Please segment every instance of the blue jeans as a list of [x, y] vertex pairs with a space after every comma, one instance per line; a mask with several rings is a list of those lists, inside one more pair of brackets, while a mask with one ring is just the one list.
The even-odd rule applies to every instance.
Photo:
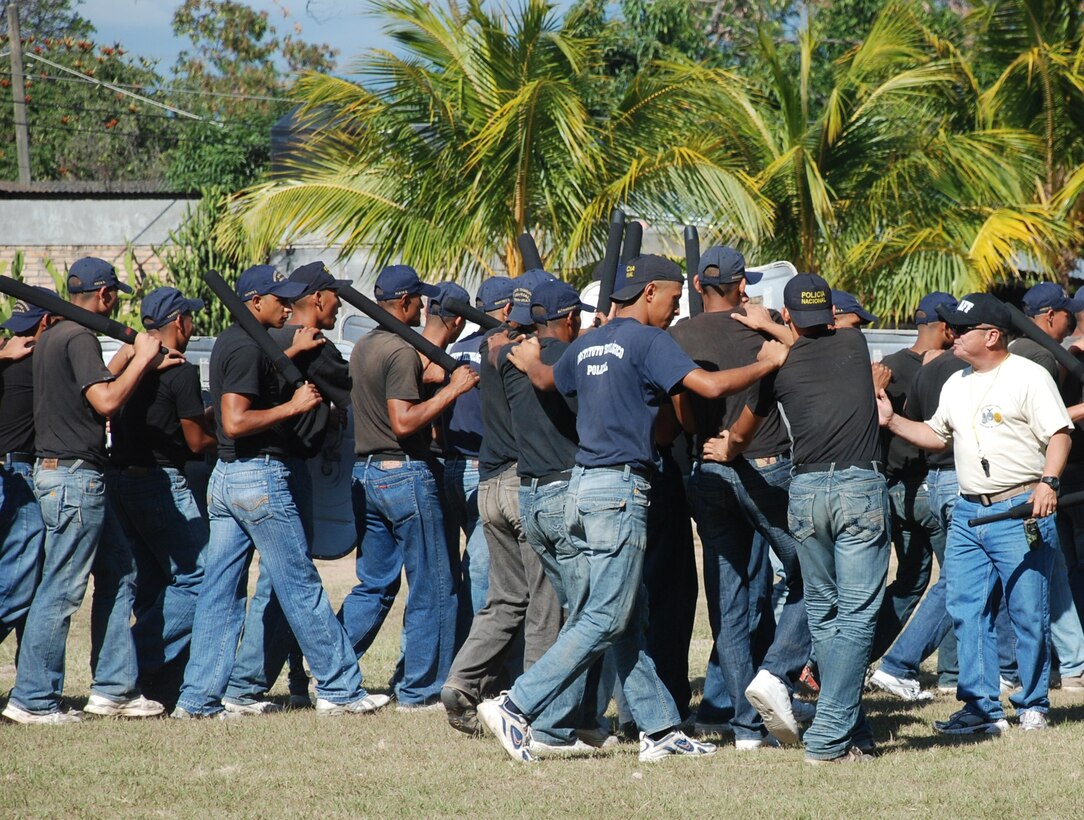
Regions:
[[1060, 548], [1053, 553], [1051, 572], [1049, 580], [1050, 624], [1051, 642], [1058, 661], [1058, 672], [1063, 677], [1074, 677], [1084, 673], [1084, 632], [1072, 594], [1064, 555]]
[[[531, 721], [539, 716], [568, 686], [591, 667], [612, 645], [619, 678], [633, 718], [641, 731], [651, 734], [675, 726], [681, 721], [677, 708], [644, 649], [644, 633], [647, 617], [647, 597], [642, 578], [650, 487], [648, 479], [625, 470], [575, 467], [569, 484], [565, 510], [565, 525], [576, 551], [577, 576], [587, 578], [587, 593], [581, 610], [571, 613], [555, 644], [514, 684], [509, 697]], [[577, 594], [565, 590], [571, 601]]]
[[36, 589], [41, 577], [45, 528], [39, 505], [32, 488], [31, 465], [23, 463], [12, 463], [8, 467], [0, 466], [0, 642], [14, 630], [20, 637]]
[[[583, 576], [579, 553], [569, 536], [565, 523], [565, 511], [568, 482], [559, 481], [546, 484], [520, 487], [520, 513], [525, 536], [532, 549], [538, 553], [544, 571], [566, 613], [582, 610], [587, 594], [587, 578]], [[588, 671], [580, 675], [550, 703], [532, 725], [532, 734], [541, 742], [555, 745], [572, 744], [575, 740], [575, 730], [579, 728], [595, 728], [598, 724], [598, 689], [602, 663], [596, 662]]]
[[861, 695], [879, 609], [883, 600], [890, 550], [888, 527], [890, 512], [887, 486], [884, 477], [871, 470], [854, 467], [795, 475], [791, 481], [788, 517], [790, 531], [800, 543], [799, 552], [810, 630], [821, 675], [817, 715], [804, 737], [807, 757], [830, 760], [843, 754], [850, 745], [864, 746], [873, 739], [861, 708]]
[[1009, 697], [1016, 709], [1048, 710], [1049, 659], [1049, 578], [1053, 562], [1053, 553], [1058, 547], [1055, 515], [1037, 519], [1041, 540], [1030, 550], [1024, 535], [1024, 523], [1016, 519], [970, 528], [968, 519], [999, 513], [1027, 499], [1029, 492], [985, 507], [960, 496], [953, 513], [946, 552], [947, 606], [957, 636], [960, 671], [957, 696], [969, 711], [993, 720], [1005, 715], [1000, 701], [998, 648], [994, 624], [1003, 589], [1006, 606], [1016, 639], [1017, 666], [1022, 688]]
[[[462, 620], [464, 604], [469, 604], [471, 614], [477, 613], [485, 603], [488, 591], [489, 553], [484, 533], [479, 523], [478, 500], [478, 488], [479, 480], [477, 460], [450, 456], [445, 462], [444, 475], [445, 503], [444, 511], [450, 526], [463, 532], [468, 540], [461, 564], [460, 599], [460, 619]], [[466, 619], [466, 626], [468, 633], [470, 619]]]
[[[958, 673], [955, 637], [945, 603], [947, 580], [945, 569], [945, 538], [932, 541], [931, 546], [941, 568], [938, 580], [928, 591], [911, 619], [889, 651], [882, 659], [881, 668], [889, 674], [906, 679], [917, 679], [921, 662], [938, 650], [938, 669], [941, 686], [955, 686]], [[928, 506], [941, 522], [943, 532], [947, 532], [953, 509], [958, 498], [958, 489], [955, 470], [935, 469], [929, 472], [926, 479]]]
[[[308, 677], [304, 670], [301, 650], [290, 628], [274, 590], [270, 575], [261, 562], [255, 590], [249, 604], [239, 646], [224, 699], [233, 703], [252, 703], [261, 699], [274, 684], [288, 659], [290, 664], [288, 684], [291, 695], [308, 696]], [[289, 469], [287, 485], [298, 511], [306, 540], [306, 554], [313, 538], [313, 515], [312, 478], [303, 459], [292, 459], [286, 463]]]
[[438, 697], [453, 658], [457, 609], [456, 584], [452, 577], [439, 492], [434, 475], [427, 462], [411, 460], [391, 469], [382, 468], [379, 461], [368, 459], [356, 462], [353, 472], [354, 509], [359, 532], [360, 549], [356, 567], [359, 582], [345, 598], [340, 614], [358, 658], [365, 653], [379, 631], [399, 591], [405, 566], [409, 594], [405, 609], [402, 637], [402, 673], [395, 685], [396, 698], [404, 704], [417, 704]]
[[[766, 735], [760, 715], [743, 694], [759, 669], [768, 670], [790, 689], [809, 657], [811, 642], [804, 601], [797, 542], [786, 528], [791, 462], [785, 458], [762, 468], [743, 458], [730, 464], [700, 463], [693, 506], [704, 554], [704, 578], [709, 617], [715, 643], [716, 656], [727, 679], [727, 688], [735, 699], [735, 713], [732, 723], [737, 740], [760, 738]], [[763, 537], [783, 563], [788, 585], [788, 593], [779, 624], [775, 626], [766, 591], [764, 570], [751, 577], [749, 573], [757, 533]], [[749, 628], [754, 621], [760, 625], [754, 633]]]
[[130, 625], [134, 596], [135, 570], [130, 548], [114, 514], [107, 507], [105, 474], [84, 464], [49, 470], [40, 468], [40, 461], [34, 475], [34, 485], [46, 529], [42, 577], [27, 615], [12, 700], [30, 712], [45, 713], [58, 711], [64, 681], [65, 649], [71, 618], [81, 605], [92, 572], [95, 582], [91, 611], [91, 646], [92, 692], [118, 701], [136, 695], [138, 669]]
[[289, 485], [290, 471], [286, 464], [264, 457], [216, 463], [209, 486], [210, 539], [205, 554], [205, 576], [199, 595], [192, 634], [191, 653], [178, 705], [190, 713], [207, 714], [218, 712], [229, 681], [244, 620], [247, 576], [254, 550], [260, 551], [261, 565], [267, 571], [290, 626], [308, 660], [319, 697], [341, 704], [363, 697], [360, 672], [346, 632], [336, 619], [318, 574], [308, 555], [304, 530]]
[[919, 603], [930, 581], [933, 557], [938, 552], [943, 553], [946, 534], [940, 520], [931, 508], [927, 479], [923, 476], [893, 481], [889, 487], [892, 516], [892, 540], [896, 550], [897, 566], [895, 577], [886, 589], [875, 633], [872, 656], [874, 660], [882, 656], [897, 638]]
[[172, 466], [122, 471], [110, 475], [108, 483], [109, 502], [116, 511], [132, 549], [137, 572], [134, 636], [141, 675], [158, 669], [182, 654], [189, 645], [196, 604], [203, 577], [202, 553], [207, 543], [209, 531], [183, 473]]
[[[1084, 611], [1084, 504], [1066, 507], [1060, 507], [1057, 511], [1059, 540], [1067, 567], [1069, 584], [1078, 614]], [[1069, 463], [1061, 475], [1061, 494], [1067, 494], [1084, 490], [1084, 464]]]

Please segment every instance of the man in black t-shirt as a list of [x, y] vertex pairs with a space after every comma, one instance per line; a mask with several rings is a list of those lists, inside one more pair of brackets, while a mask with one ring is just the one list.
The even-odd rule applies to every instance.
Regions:
[[[497, 351], [497, 373], [503, 384], [511, 426], [531, 433], [516, 437], [517, 451], [514, 469], [518, 484], [517, 523], [522, 528], [523, 538], [490, 538], [490, 585], [486, 605], [478, 612], [465, 643], [456, 656], [442, 695], [452, 727], [474, 734], [479, 731], [475, 711], [478, 702], [490, 693], [484, 688], [498, 678], [513, 643], [522, 630], [530, 649], [524, 663], [528, 666], [552, 644], [561, 626], [562, 585], [557, 568], [556, 550], [567, 544], [567, 532], [562, 544], [554, 543], [553, 518], [562, 532], [564, 495], [577, 450], [574, 413], [558, 393], [537, 393], [527, 378], [507, 360], [508, 346]], [[516, 315], [532, 324], [539, 318], [538, 334], [546, 363], [553, 364], [578, 332], [579, 296], [572, 287], [551, 279], [530, 286], [532, 303], [544, 299], [548, 289], [564, 299], [559, 315], [546, 310]], [[542, 715], [532, 751], [540, 754], [591, 751], [591, 747], [577, 741], [567, 714], [578, 709], [584, 687], [577, 692]], [[502, 492], [499, 476], [496, 493]]]
[[[788, 743], [798, 743], [798, 724], [792, 703], [794, 685], [809, 657], [810, 641], [796, 539], [787, 531], [787, 508], [791, 466], [790, 440], [773, 396], [761, 382], [738, 394], [713, 403], [688, 392], [676, 400], [688, 404], [698, 453], [712, 437], [733, 424], [748, 406], [765, 418], [744, 455], [724, 464], [705, 459], [694, 467], [693, 509], [704, 552], [704, 583], [718, 662], [735, 703], [731, 725], [739, 751], [778, 745], [768, 732]], [[716, 247], [704, 252], [694, 285], [703, 295], [704, 313], [672, 327], [669, 332], [694, 361], [710, 371], [725, 370], [754, 363], [766, 336], [743, 324], [746, 283], [758, 283], [761, 274], [746, 270], [744, 256], [730, 247]], [[750, 577], [750, 566], [768, 568], [768, 561], [752, 561], [758, 533], [770, 546], [784, 566], [788, 594], [777, 626], [764, 594], [765, 577]], [[718, 724], [722, 709], [718, 704], [702, 703], [699, 723]], [[764, 714], [773, 722], [768, 728], [755, 706], [767, 700], [774, 706]], [[750, 634], [749, 623], [758, 623], [756, 633]]]
[[[800, 545], [799, 553], [809, 625], [822, 678], [816, 717], [804, 736], [807, 763], [866, 761], [874, 752], [874, 741], [861, 707], [861, 694], [878, 612], [883, 598], [890, 551], [888, 491], [881, 464], [879, 427], [868, 348], [859, 329], [833, 329], [832, 296], [826, 280], [811, 274], [796, 274], [784, 288], [784, 318], [797, 337], [786, 363], [774, 376], [774, 392], [790, 424], [794, 467], [789, 496], [788, 528]], [[728, 430], [728, 459], [748, 447], [761, 417], [747, 406], [735, 426]]]
[[[304, 286], [300, 295], [293, 300], [289, 324], [267, 331], [321, 394], [323, 401], [318, 407], [294, 418], [289, 447], [290, 488], [309, 544], [314, 533], [312, 480], [305, 460], [317, 455], [331, 426], [337, 424], [348, 406], [351, 382], [347, 363], [338, 349], [321, 334], [334, 328], [341, 303], [337, 290], [351, 282], [333, 277], [324, 263], [319, 260], [299, 267], [290, 274], [289, 281]], [[270, 714], [281, 710], [280, 705], [265, 698], [288, 660], [290, 708], [308, 708], [312, 706], [301, 652], [271, 585], [270, 575], [261, 565], [255, 590], [246, 613], [245, 626], [223, 702], [226, 711], [249, 715]], [[340, 410], [329, 413], [328, 402]]]
[[[887, 588], [878, 619], [870, 661], [882, 656], [896, 638], [918, 604], [930, 580], [933, 554], [943, 557], [946, 533], [939, 517], [931, 510], [926, 479], [926, 454], [901, 438], [884, 431], [882, 442], [892, 510], [892, 539], [897, 559], [896, 575]], [[945, 324], [936, 313], [938, 305], [950, 310], [956, 308], [956, 299], [947, 293], [933, 292], [921, 298], [914, 316], [918, 332], [914, 346], [886, 356], [881, 362], [890, 371], [891, 377], [885, 389], [896, 412], [903, 412], [912, 382], [921, 367], [924, 354], [949, 348], [952, 341]]]
[[[162, 705], [144, 698], [138, 691], [134, 644], [130, 628], [135, 570], [127, 540], [103, 534], [108, 526], [115, 526], [115, 514], [108, 509], [105, 492], [106, 445], [105, 420], [115, 415], [132, 394], [143, 377], [160, 361], [158, 341], [146, 334], [137, 334], [131, 358], [119, 375], [104, 366], [100, 345], [94, 333], [70, 320], [59, 321], [40, 336], [33, 358], [36, 466], [33, 480], [46, 528], [42, 577], [26, 618], [15, 685], [3, 715], [19, 723], [79, 723], [79, 714], [60, 711], [69, 621], [82, 602], [92, 572], [96, 578], [91, 616], [93, 682], [86, 712], [110, 716], [147, 717], [162, 713]], [[119, 290], [131, 290], [117, 279], [115, 268], [104, 260], [88, 257], [73, 262], [66, 282], [72, 303], [106, 317], [117, 307]]]
[[[167, 370], [147, 374], [112, 424], [111, 472], [106, 487], [133, 551], [137, 568], [134, 635], [141, 681], [167, 702], [176, 700], [176, 690], [153, 674], [187, 651], [203, 572], [201, 554], [207, 543], [208, 528], [185, 478], [185, 464], [216, 445], [203, 406], [198, 366], [187, 362]], [[160, 287], [142, 299], [140, 313], [144, 327], [162, 346], [183, 354], [193, 333], [192, 313], [204, 307], [201, 299], [189, 299], [173, 287]], [[122, 362], [133, 353], [127, 346], [119, 351], [113, 362]]]
[[[322, 404], [320, 392], [309, 382], [295, 389], [281, 378], [270, 359], [239, 324], [232, 325], [218, 337], [211, 358], [211, 392], [216, 414], [219, 457], [209, 483], [210, 538], [205, 559], [205, 578], [199, 595], [192, 635], [191, 655], [174, 718], [185, 719], [225, 715], [222, 703], [233, 666], [244, 617], [246, 577], [254, 550], [260, 550], [261, 565], [269, 574], [288, 623], [301, 648], [316, 681], [318, 715], [365, 714], [388, 704], [387, 696], [366, 694], [347, 633], [336, 619], [315, 567], [308, 556], [308, 544], [295, 502], [289, 458], [294, 419]], [[262, 328], [282, 327], [290, 313], [290, 301], [305, 289], [265, 264], [244, 271], [237, 281], [237, 293]]]
[[56, 318], [39, 308], [21, 302], [16, 304], [10, 318], [0, 326], [14, 334], [0, 349], [0, 496], [0, 642], [14, 630], [21, 637], [26, 615], [41, 573], [41, 552], [45, 531], [39, 505], [34, 495], [32, 474], [34, 443], [32, 345]]
[[[361, 544], [356, 569], [359, 582], [345, 598], [340, 615], [359, 658], [369, 647], [382, 626], [400, 588], [404, 568], [409, 589], [402, 631], [402, 672], [394, 686], [399, 710], [407, 711], [436, 705], [453, 657], [457, 609], [456, 584], [451, 571], [439, 491], [432, 463], [432, 424], [457, 397], [477, 384], [477, 375], [466, 365], [456, 368], [447, 384], [425, 399], [422, 361], [415, 349], [394, 333], [379, 327], [357, 342], [350, 358], [356, 460], [353, 473], [355, 519]], [[423, 296], [436, 296], [436, 287], [421, 282], [414, 268], [399, 264], [381, 270], [373, 292], [379, 305], [411, 327], [420, 324]]]

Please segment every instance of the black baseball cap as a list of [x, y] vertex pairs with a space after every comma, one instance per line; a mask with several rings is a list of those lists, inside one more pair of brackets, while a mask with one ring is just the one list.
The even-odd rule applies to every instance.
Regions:
[[329, 290], [336, 291], [342, 287], [353, 284], [350, 280], [334, 278], [323, 261], [316, 261], [296, 268], [288, 277], [289, 281], [302, 284], [305, 288], [297, 298], [301, 298], [323, 290]]
[[624, 302], [634, 300], [650, 282], [661, 281], [684, 282], [684, 277], [679, 266], [670, 260], [658, 255], [646, 254], [634, 258], [618, 270], [611, 298], [615, 301]]
[[133, 293], [132, 288], [120, 281], [117, 276], [114, 266], [105, 260], [94, 257], [84, 257], [75, 261], [70, 268], [67, 283], [68, 292], [73, 294], [94, 291], [104, 287], [115, 287], [126, 293]]
[[160, 328], [172, 321], [184, 313], [191, 313], [204, 307], [204, 301], [198, 298], [192, 299], [187, 298], [177, 289], [170, 287], [160, 287], [148, 294], [141, 302], [141, 316], [144, 327], [149, 330]]
[[[0, 326], [16, 334], [24, 333], [36, 327], [42, 318], [49, 315], [49, 311], [22, 300], [15, 302], [10, 318], [3, 322]], [[34, 286], [34, 290], [53, 296], [57, 296], [54, 292], [41, 286]]]
[[[726, 246], [715, 246], [707, 250], [700, 258], [697, 271], [702, 285], [722, 285], [738, 283], [744, 277], [749, 284], [757, 284], [763, 276], [762, 272], [746, 270], [746, 261], [743, 255], [736, 249]], [[718, 272], [711, 274], [707, 273], [707, 268], [715, 268]]]
[[822, 277], [808, 273], [797, 273], [784, 286], [784, 305], [788, 310], [792, 323], [799, 328], [834, 324], [832, 293], [830, 286]]
[[954, 328], [970, 328], [985, 324], [1007, 330], [1011, 325], [1011, 315], [1007, 306], [993, 295], [984, 293], [975, 293], [964, 296], [954, 310], [943, 306], [938, 307], [937, 312], [942, 320]]

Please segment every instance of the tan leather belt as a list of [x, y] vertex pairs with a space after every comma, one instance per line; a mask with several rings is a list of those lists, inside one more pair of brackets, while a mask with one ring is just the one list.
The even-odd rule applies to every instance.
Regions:
[[765, 467], [774, 465], [789, 457], [789, 453], [785, 453], [773, 456], [749, 459], [756, 467]]
[[1024, 483], [995, 494], [983, 494], [971, 495], [961, 493], [961, 497], [971, 503], [978, 503], [985, 507], [1014, 497], [1033, 490], [1039, 482], [1034, 481]]

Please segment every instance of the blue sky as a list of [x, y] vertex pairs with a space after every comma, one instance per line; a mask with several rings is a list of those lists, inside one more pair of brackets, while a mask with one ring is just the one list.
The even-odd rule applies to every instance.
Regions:
[[[340, 68], [345, 68], [357, 54], [369, 48], [388, 45], [377, 21], [362, 14], [367, 4], [353, 0], [295, 0], [247, 0], [249, 6], [269, 12], [272, 22], [281, 32], [290, 30], [295, 22], [301, 24], [303, 37], [309, 41], [326, 42], [339, 49]], [[170, 25], [171, 16], [179, 1], [165, 0], [85, 0], [77, 10], [95, 25], [99, 42], [119, 42], [131, 52], [160, 60], [160, 68], [168, 69], [187, 42], [174, 38]], [[289, 17], [283, 17], [283, 9], [289, 10]]]

